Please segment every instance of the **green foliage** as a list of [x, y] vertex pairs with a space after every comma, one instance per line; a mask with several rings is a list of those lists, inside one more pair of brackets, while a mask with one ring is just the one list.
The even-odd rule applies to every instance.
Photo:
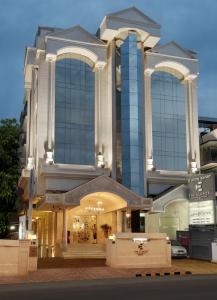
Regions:
[[16, 119], [4, 119], [0, 121], [0, 235], [1, 235], [7, 232], [8, 213], [16, 210], [16, 206], [18, 198], [17, 195], [17, 184], [19, 173], [19, 159], [18, 155], [19, 141], [19, 126]]
[[1, 237], [3, 238], [7, 235], [8, 229], [8, 214], [4, 213], [0, 213], [0, 239]]

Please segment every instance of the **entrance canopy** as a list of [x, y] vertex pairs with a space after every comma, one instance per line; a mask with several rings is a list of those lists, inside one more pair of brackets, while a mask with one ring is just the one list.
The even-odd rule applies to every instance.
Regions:
[[113, 194], [113, 198], [115, 202], [115, 197], [121, 199], [125, 202], [127, 207], [136, 208], [146, 210], [150, 210], [152, 205], [152, 199], [142, 197], [135, 193], [116, 181], [109, 177], [102, 175], [84, 184], [83, 184], [76, 188], [64, 194], [64, 206], [75, 206], [80, 205], [87, 195], [97, 193], [99, 196], [101, 192], [108, 196], [108, 193]]
[[119, 209], [124, 207], [128, 207], [134, 209], [139, 209], [149, 211], [152, 206], [152, 199], [142, 197], [124, 186], [111, 178], [107, 176], [102, 175], [79, 186], [67, 192], [62, 194], [52, 193], [46, 194], [43, 200], [38, 207], [38, 209], [42, 210], [46, 209], [51, 210], [56, 207], [65, 207], [71, 208], [82, 205], [82, 202], [86, 207], [91, 198], [93, 204], [94, 199], [102, 200], [104, 204], [108, 201], [110, 207], [114, 207], [114, 209]]

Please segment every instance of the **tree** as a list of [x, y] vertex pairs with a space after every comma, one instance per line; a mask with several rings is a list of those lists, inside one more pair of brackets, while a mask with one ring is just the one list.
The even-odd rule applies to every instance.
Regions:
[[18, 155], [19, 141], [19, 125], [15, 119], [2, 119], [0, 122], [0, 236], [5, 236], [7, 233], [8, 217], [10, 212], [16, 211], [18, 201], [17, 190], [17, 185], [19, 174], [19, 159]]

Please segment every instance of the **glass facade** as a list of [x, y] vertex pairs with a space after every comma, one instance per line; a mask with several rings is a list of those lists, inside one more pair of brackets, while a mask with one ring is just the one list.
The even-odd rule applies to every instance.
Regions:
[[139, 194], [144, 196], [144, 118], [144, 109], [143, 104], [144, 100], [143, 91], [143, 74], [142, 51], [137, 48], [137, 35], [133, 33], [130, 33], [122, 45], [120, 50], [121, 58], [121, 145], [122, 167], [122, 184]]
[[54, 158], [56, 163], [72, 164], [91, 165], [95, 165], [95, 77], [91, 66], [85, 62], [78, 59], [70, 58], [64, 58], [57, 61], [56, 66], [55, 105], [55, 147]]
[[153, 152], [154, 166], [160, 170], [183, 171], [187, 171], [187, 159], [186, 136], [185, 98], [184, 85], [174, 76], [165, 72], [154, 72], [152, 75], [152, 111], [153, 133]]

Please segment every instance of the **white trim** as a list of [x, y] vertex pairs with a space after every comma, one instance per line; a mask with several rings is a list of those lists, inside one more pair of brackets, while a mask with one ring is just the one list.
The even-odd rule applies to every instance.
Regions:
[[91, 51], [81, 47], [75, 47], [71, 46], [73, 47], [64, 47], [58, 50], [57, 51], [57, 56], [63, 54], [67, 54], [71, 53], [80, 55], [84, 56], [88, 58], [94, 63], [96, 63], [98, 60], [98, 56], [96, 54]]
[[187, 67], [182, 64], [171, 60], [167, 60], [166, 62], [166, 60], [156, 64], [155, 66], [155, 70], [156, 72], [158, 68], [166, 68], [173, 69], [179, 72], [185, 77], [189, 76], [190, 72], [190, 71]]
[[79, 41], [69, 39], [57, 37], [50, 36], [46, 36], [45, 39], [46, 42], [48, 38], [49, 39], [50, 39], [63, 41], [73, 43], [86, 45], [90, 45], [100, 47], [106, 47], [107, 49], [108, 45], [106, 44], [100, 44], [100, 43], [98, 44], [89, 42]]
[[183, 57], [170, 55], [160, 53], [152, 52], [147, 52], [144, 54], [151, 56], [151, 55], [160, 56], [167, 57], [171, 59], [172, 58], [180, 60], [188, 60], [196, 62], [198, 62], [198, 59], [190, 58]]

